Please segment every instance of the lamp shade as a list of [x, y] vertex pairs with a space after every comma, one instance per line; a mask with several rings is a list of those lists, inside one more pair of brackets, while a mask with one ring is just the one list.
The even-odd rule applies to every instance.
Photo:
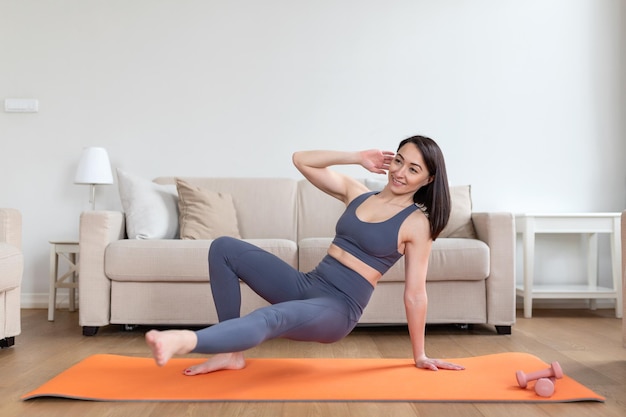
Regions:
[[99, 147], [88, 147], [83, 149], [76, 173], [74, 183], [77, 184], [113, 184], [113, 179], [110, 162], [107, 151], [103, 148]]

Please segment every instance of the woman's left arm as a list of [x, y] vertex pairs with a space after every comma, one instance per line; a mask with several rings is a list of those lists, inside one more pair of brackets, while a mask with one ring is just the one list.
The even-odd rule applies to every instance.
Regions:
[[429, 257], [432, 245], [430, 238], [424, 239], [413, 238], [405, 243], [405, 282], [404, 301], [407, 320], [415, 364], [419, 368], [434, 370], [443, 369], [459, 370], [464, 369], [462, 366], [439, 360], [427, 358], [425, 351], [425, 337], [426, 317], [428, 301], [426, 289], [426, 279]]

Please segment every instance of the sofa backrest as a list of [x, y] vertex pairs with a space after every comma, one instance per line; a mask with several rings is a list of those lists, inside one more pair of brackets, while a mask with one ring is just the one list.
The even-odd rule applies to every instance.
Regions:
[[[297, 180], [286, 178], [245, 178], [199, 177], [179, 177], [183, 180], [195, 186], [215, 192], [228, 194], [232, 196], [237, 216], [238, 227], [242, 238], [246, 239], [263, 238], [267, 239], [276, 238], [297, 241], [297, 215], [296, 210]], [[157, 184], [175, 184], [175, 177], [161, 177], [154, 180]]]
[[335, 226], [337, 221], [346, 208], [343, 202], [321, 191], [310, 183], [307, 179], [298, 181], [298, 202], [297, 206], [298, 212], [298, 241], [306, 238], [335, 237]]

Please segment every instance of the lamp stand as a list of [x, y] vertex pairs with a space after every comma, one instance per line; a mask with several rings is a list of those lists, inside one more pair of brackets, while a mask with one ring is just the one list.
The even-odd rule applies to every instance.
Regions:
[[95, 210], [95, 184], [90, 184], [90, 200], [92, 211]]

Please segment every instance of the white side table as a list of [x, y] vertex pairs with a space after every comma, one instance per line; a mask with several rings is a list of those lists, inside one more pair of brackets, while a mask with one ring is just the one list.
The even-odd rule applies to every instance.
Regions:
[[[522, 235], [523, 245], [523, 283], [516, 286], [516, 294], [524, 298], [524, 318], [532, 318], [532, 299], [590, 299], [594, 308], [596, 299], [615, 299], [616, 318], [622, 318], [621, 242], [620, 237], [620, 213], [586, 213], [574, 214], [516, 214], [516, 231]], [[534, 285], [534, 264], [535, 238], [537, 234], [579, 234], [586, 238], [587, 246], [587, 285]], [[598, 242], [597, 237], [598, 233], [606, 233], [610, 235], [610, 242], [613, 288], [598, 286]]]
[[[79, 245], [78, 241], [72, 240], [55, 240], [48, 242], [51, 244], [50, 255], [50, 282], [49, 293], [48, 320], [53, 322], [56, 306], [56, 294], [58, 288], [69, 288], [69, 311], [75, 311], [75, 307], [76, 290], [78, 287], [78, 264]], [[67, 272], [59, 277], [59, 261], [62, 257], [69, 265]]]

